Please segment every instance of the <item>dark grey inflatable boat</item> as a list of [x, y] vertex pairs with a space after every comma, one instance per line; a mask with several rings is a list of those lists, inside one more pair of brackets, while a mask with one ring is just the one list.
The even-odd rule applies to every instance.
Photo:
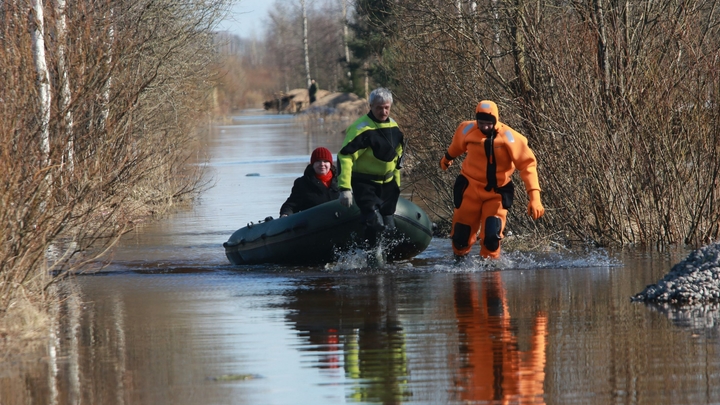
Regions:
[[[251, 223], [233, 233], [229, 240], [223, 244], [227, 257], [231, 263], [238, 265], [266, 263], [289, 264], [318, 264], [336, 261], [340, 253], [357, 246], [362, 235], [363, 228], [360, 222], [360, 212], [356, 205], [349, 208], [342, 206], [337, 199], [292, 215], [276, 219], [268, 218], [258, 223]], [[401, 197], [398, 202], [394, 217], [399, 237], [390, 243], [386, 252], [388, 262], [410, 259], [425, 250], [429, 244], [432, 236], [432, 224], [426, 213], [415, 204]]]

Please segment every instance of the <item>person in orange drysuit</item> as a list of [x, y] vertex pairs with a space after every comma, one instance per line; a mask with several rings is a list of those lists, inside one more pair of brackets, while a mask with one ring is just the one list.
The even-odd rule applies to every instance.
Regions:
[[457, 128], [447, 151], [440, 161], [441, 170], [447, 170], [457, 156], [467, 153], [459, 175], [456, 180], [453, 191], [455, 209], [453, 216], [451, 235], [453, 249], [456, 259], [461, 259], [469, 253], [476, 240], [479, 229], [481, 244], [480, 255], [485, 258], [500, 258], [500, 246], [506, 222], [507, 210], [511, 207], [514, 196], [514, 188], [511, 177], [517, 167], [529, 197], [528, 213], [535, 221], [545, 213], [540, 198], [540, 188], [537, 173], [537, 161], [524, 136], [500, 121], [497, 106], [493, 101], [483, 100], [476, 106], [476, 121], [463, 121]]

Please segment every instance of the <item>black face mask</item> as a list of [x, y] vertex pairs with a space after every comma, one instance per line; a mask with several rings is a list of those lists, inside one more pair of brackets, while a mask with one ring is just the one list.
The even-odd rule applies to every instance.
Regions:
[[480, 125], [480, 122], [476, 122], [476, 124], [478, 128], [482, 133], [488, 137], [492, 137], [496, 133], [494, 124], [490, 125]]
[[480, 128], [480, 131], [484, 134], [489, 137], [493, 136], [495, 133], [495, 127], [494, 126], [490, 127], [486, 128], [488, 129]]
[[[476, 123], [480, 131], [484, 134], [489, 137], [493, 136], [495, 133], [495, 129], [494, 125], [496, 121], [496, 118], [490, 114], [486, 113], [478, 112], [476, 115]], [[483, 126], [480, 125], [480, 121], [488, 122], [492, 122], [494, 124], [486, 130], [483, 129]]]

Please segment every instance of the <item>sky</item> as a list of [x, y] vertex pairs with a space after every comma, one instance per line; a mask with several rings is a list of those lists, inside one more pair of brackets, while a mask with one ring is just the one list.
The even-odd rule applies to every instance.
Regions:
[[264, 25], [267, 19], [268, 11], [273, 3], [271, 0], [234, 0], [227, 17], [220, 24], [217, 29], [220, 31], [226, 31], [244, 38], [261, 37], [264, 31]]

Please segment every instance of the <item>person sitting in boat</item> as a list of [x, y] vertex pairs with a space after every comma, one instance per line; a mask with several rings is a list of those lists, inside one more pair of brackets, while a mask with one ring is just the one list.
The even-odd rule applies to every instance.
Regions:
[[319, 147], [312, 152], [310, 163], [306, 168], [302, 177], [296, 178], [290, 195], [280, 209], [280, 217], [282, 217], [305, 210], [326, 202], [337, 199], [339, 195], [337, 175], [336, 170], [332, 162], [333, 160], [332, 154], [327, 148]]

